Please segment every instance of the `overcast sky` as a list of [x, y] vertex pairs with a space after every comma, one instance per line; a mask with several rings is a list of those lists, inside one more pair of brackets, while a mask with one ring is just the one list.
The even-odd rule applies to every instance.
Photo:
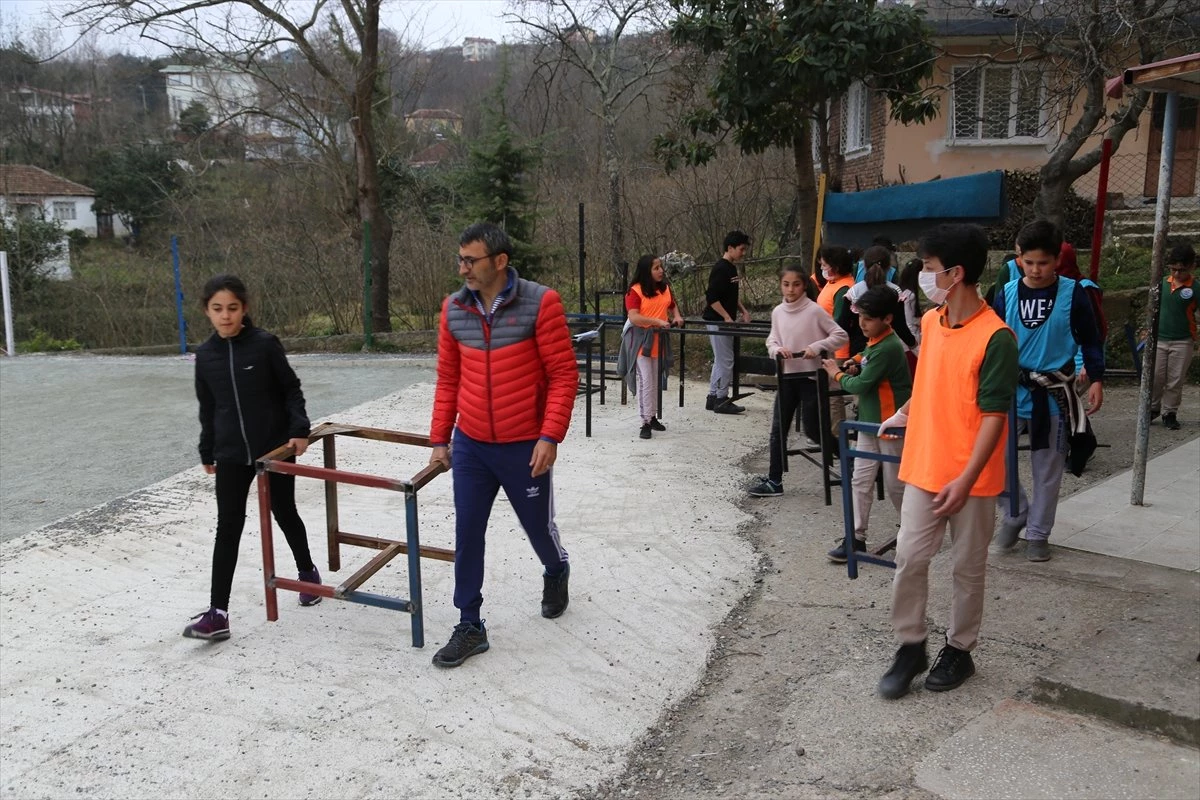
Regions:
[[[461, 45], [463, 38], [470, 36], [512, 41], [520, 37], [521, 27], [505, 23], [503, 13], [513, 5], [507, 0], [384, 0], [382, 24], [410, 38], [418, 38], [425, 47]], [[19, 37], [27, 46], [39, 51], [64, 49], [75, 40], [79, 34], [55, 20], [62, 12], [79, 4], [79, 0], [0, 0], [0, 45], [5, 45]], [[100, 36], [96, 44], [105, 51], [120, 51], [141, 55], [162, 55], [164, 50], [159, 46], [130, 34], [122, 36]], [[304, 0], [296, 0], [297, 8], [304, 8], [310, 4]]]

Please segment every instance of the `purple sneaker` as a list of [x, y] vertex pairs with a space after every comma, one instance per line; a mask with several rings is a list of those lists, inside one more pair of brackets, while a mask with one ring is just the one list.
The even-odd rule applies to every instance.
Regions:
[[[299, 571], [298, 579], [303, 582], [311, 583], [321, 585], [321, 581], [319, 573], [315, 566], [310, 570], [303, 570]], [[321, 602], [322, 596], [302, 592], [299, 595], [299, 603], [303, 606], [310, 606], [315, 605]]]
[[214, 607], [192, 619], [199, 621], [186, 626], [183, 632], [183, 637], [215, 641], [224, 640], [230, 638], [230, 632], [227, 614], [221, 614]]

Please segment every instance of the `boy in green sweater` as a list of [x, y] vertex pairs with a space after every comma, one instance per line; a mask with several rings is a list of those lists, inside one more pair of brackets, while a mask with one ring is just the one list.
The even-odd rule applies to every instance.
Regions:
[[1177, 414], [1182, 398], [1182, 390], [1193, 357], [1200, 313], [1192, 272], [1195, 266], [1196, 255], [1192, 245], [1185, 243], [1172, 248], [1168, 260], [1171, 275], [1163, 280], [1151, 404], [1152, 419], [1162, 413], [1164, 427], [1170, 430], [1180, 430]]
[[[912, 378], [902, 342], [892, 329], [892, 321], [900, 306], [897, 292], [885, 284], [870, 289], [855, 302], [861, 329], [869, 342], [862, 353], [840, 365], [835, 360], [827, 359], [821, 363], [824, 369], [844, 390], [858, 397], [858, 418], [860, 422], [880, 423], [909, 401], [912, 388]], [[851, 481], [854, 513], [854, 551], [866, 552], [866, 535], [878, 468], [883, 467], [885, 488], [896, 510], [900, 510], [904, 487], [898, 479], [898, 463], [882, 462], [867, 458], [859, 458], [855, 462]], [[903, 441], [893, 436], [879, 437], [859, 430], [856, 450], [900, 457]], [[840, 537], [828, 554], [833, 563], [843, 563], [847, 560], [844, 537]]]

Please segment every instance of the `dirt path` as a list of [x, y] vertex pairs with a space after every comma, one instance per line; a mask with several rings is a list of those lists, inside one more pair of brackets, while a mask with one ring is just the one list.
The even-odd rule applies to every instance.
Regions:
[[[745, 501], [759, 522], [745, 533], [760, 555], [760, 570], [753, 590], [721, 625], [705, 677], [696, 691], [664, 714], [645, 738], [622, 777], [601, 787], [595, 796], [656, 798], [739, 797], [929, 798], [914, 782], [913, 767], [956, 731], [1009, 696], [1021, 693], [1041, 670], [1139, 598], [1133, 592], [1092, 576], [1109, 568], [1096, 555], [1059, 550], [1050, 565], [1031, 564], [1018, 555], [990, 557], [988, 606], [977, 661], [979, 674], [959, 690], [938, 696], [920, 690], [891, 704], [874, 695], [875, 683], [890, 663], [894, 648], [889, 621], [891, 570], [865, 565], [858, 581], [848, 582], [844, 568], [830, 564], [824, 554], [841, 532], [841, 506], [823, 507], [819, 485], [804, 487], [799, 479], [813, 483], [809, 468], [800, 468], [786, 478], [784, 498]], [[1094, 422], [1100, 442], [1112, 446], [1100, 449], [1082, 477], [1066, 476], [1063, 497], [1132, 466], [1137, 386], [1110, 387], [1103, 410]], [[1155, 424], [1151, 431], [1152, 456], [1200, 436], [1200, 387], [1186, 388], [1181, 432], [1170, 432]], [[943, 550], [931, 567], [931, 650], [935, 650], [949, 612], [948, 554]], [[889, 505], [878, 503], [872, 520], [873, 540], [894, 529], [897, 519]], [[762, 455], [745, 463], [749, 474], [760, 474], [766, 466]]]

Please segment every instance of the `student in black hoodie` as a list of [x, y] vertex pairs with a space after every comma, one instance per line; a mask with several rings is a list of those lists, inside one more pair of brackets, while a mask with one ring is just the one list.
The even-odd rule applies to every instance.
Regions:
[[[242, 281], [234, 275], [218, 275], [206, 282], [201, 303], [216, 332], [197, 349], [195, 381], [201, 427], [199, 450], [205, 472], [215, 476], [218, 517], [214, 548], [210, 608], [182, 631], [185, 637], [220, 641], [230, 637], [228, 607], [250, 485], [255, 477], [255, 459], [288, 442], [300, 456], [306, 451], [310, 426], [299, 379], [288, 363], [282, 345], [276, 336], [254, 326], [248, 315], [247, 289]], [[269, 473], [272, 512], [293, 553], [301, 581], [320, 584], [320, 577], [309, 552], [306, 530], [295, 504], [294, 476]], [[321, 597], [301, 592], [300, 605], [315, 605]]]

